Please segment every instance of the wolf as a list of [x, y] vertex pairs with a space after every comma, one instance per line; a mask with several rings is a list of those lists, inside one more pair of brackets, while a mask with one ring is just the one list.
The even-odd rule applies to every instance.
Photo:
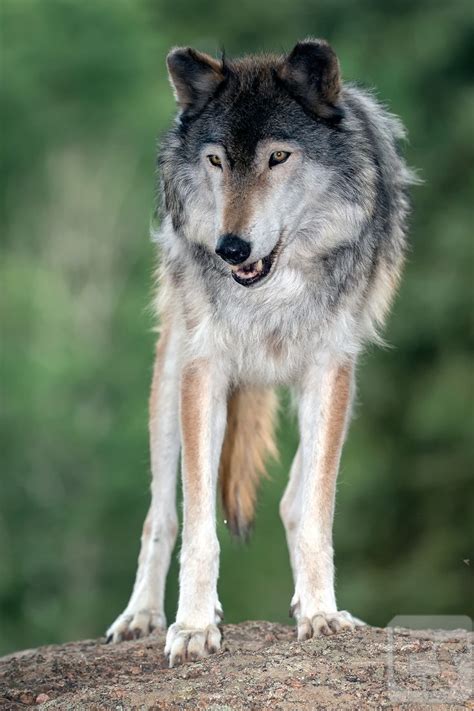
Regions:
[[222, 610], [217, 593], [219, 546], [216, 530], [216, 488], [220, 484], [225, 519], [234, 535], [247, 537], [252, 524], [258, 484], [267, 456], [275, 454], [276, 387], [285, 386], [293, 391], [297, 409], [300, 439], [280, 507], [294, 580], [291, 613], [296, 620], [299, 641], [352, 628], [360, 622], [347, 611], [338, 610], [335, 597], [332, 528], [338, 467], [354, 395], [355, 367], [365, 344], [380, 341], [380, 331], [399, 281], [404, 257], [409, 206], [407, 192], [413, 177], [398, 149], [405, 129], [370, 93], [342, 81], [337, 55], [325, 40], [306, 39], [284, 55], [271, 54], [217, 59], [191, 48], [174, 48], [167, 57], [167, 68], [178, 106], [177, 120], [162, 142], [159, 160], [160, 227], [151, 229], [160, 247], [159, 292], [156, 303], [161, 326], [152, 379], [149, 420], [152, 479], [150, 508], [144, 523], [135, 584], [128, 606], [107, 631], [109, 642], [145, 635], [165, 626], [164, 603], [165, 580], [177, 534], [176, 483], [179, 456], [182, 470], [183, 518], [177, 620], [168, 628], [165, 650], [171, 667], [220, 650]]

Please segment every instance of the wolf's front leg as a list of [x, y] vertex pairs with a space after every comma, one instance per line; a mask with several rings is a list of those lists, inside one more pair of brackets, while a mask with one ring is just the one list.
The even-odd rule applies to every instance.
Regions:
[[219, 364], [203, 358], [187, 364], [183, 367], [181, 382], [181, 413], [183, 501], [183, 527], [180, 566], [180, 582], [179, 601], [176, 621], [168, 630], [165, 652], [169, 657], [170, 666], [205, 656], [219, 649], [221, 636], [217, 624], [223, 616], [217, 594], [217, 584], [219, 560], [219, 545], [216, 532], [216, 487], [220, 455], [226, 424], [227, 394], [227, 381]]
[[155, 628], [165, 628], [164, 599], [166, 578], [177, 533], [176, 494], [176, 483], [180, 443], [178, 408], [179, 402], [179, 383], [181, 348], [181, 333], [179, 325], [165, 321], [156, 351], [150, 400], [149, 427], [152, 480], [151, 486], [152, 500], [143, 528], [138, 566], [133, 592], [126, 608], [110, 627], [107, 632], [108, 641], [117, 641], [148, 635]]
[[353, 627], [357, 622], [348, 612], [337, 610], [334, 587], [334, 577], [332, 533], [336, 481], [343, 442], [351, 403], [354, 377], [352, 364], [345, 362], [339, 364], [329, 363], [311, 368], [303, 384], [300, 403], [300, 415], [301, 497], [300, 519], [294, 542], [293, 556], [295, 580], [295, 590], [291, 608], [298, 625], [298, 639], [302, 640], [314, 636], [336, 632], [341, 629]]

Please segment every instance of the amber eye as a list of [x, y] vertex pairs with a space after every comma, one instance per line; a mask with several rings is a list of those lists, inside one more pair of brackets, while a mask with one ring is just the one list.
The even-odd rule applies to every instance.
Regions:
[[284, 151], [279, 150], [272, 153], [269, 160], [269, 166], [270, 168], [283, 163], [288, 159], [291, 154], [290, 152]]
[[215, 167], [223, 168], [222, 167], [222, 162], [219, 156], [214, 154], [212, 154], [207, 156], [208, 159], [211, 164]]

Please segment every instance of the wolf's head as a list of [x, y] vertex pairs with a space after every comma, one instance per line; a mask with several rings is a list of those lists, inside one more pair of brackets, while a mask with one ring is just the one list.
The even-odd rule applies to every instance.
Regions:
[[337, 57], [328, 44], [321, 40], [308, 40], [297, 44], [290, 54], [283, 56], [265, 55], [230, 61], [216, 59], [190, 48], [179, 48], [171, 51], [167, 59], [169, 74], [180, 110], [176, 127], [164, 142], [161, 159], [165, 209], [171, 216], [175, 230], [187, 239], [205, 246], [228, 264], [235, 282], [247, 286], [255, 285], [270, 273], [281, 248], [304, 224], [308, 207], [323, 201], [334, 162], [337, 158], [339, 125], [343, 115], [340, 99], [340, 77]]

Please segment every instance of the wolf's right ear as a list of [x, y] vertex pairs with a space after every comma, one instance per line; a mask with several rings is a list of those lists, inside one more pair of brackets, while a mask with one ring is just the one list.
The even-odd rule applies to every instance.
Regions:
[[224, 79], [223, 63], [206, 54], [190, 48], [175, 48], [167, 55], [167, 65], [170, 79], [178, 105], [183, 111], [196, 112], [203, 108], [210, 97]]
[[279, 78], [291, 94], [312, 113], [324, 119], [337, 122], [343, 117], [343, 112], [338, 103], [341, 87], [339, 61], [334, 51], [325, 40], [308, 39], [298, 43], [282, 63], [278, 71]]

